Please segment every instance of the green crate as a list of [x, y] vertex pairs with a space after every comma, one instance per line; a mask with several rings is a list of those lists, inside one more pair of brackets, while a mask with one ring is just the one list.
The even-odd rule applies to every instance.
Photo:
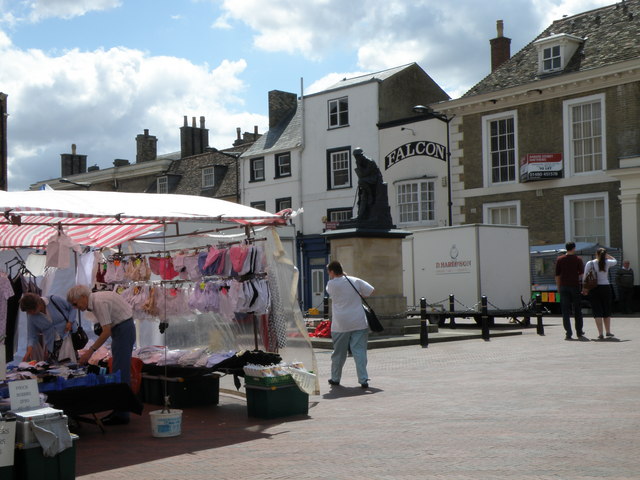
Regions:
[[267, 419], [296, 415], [307, 414], [308, 410], [309, 398], [308, 394], [302, 391], [295, 385], [276, 386], [265, 387], [246, 385], [246, 392], [248, 416]]
[[265, 377], [245, 376], [245, 381], [246, 385], [258, 386], [265, 387], [272, 387], [290, 385], [296, 384], [291, 375], [287, 374], [288, 375], [284, 375], [269, 377]]

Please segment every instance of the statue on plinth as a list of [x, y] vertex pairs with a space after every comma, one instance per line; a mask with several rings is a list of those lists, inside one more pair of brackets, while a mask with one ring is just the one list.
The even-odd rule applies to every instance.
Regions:
[[383, 182], [382, 174], [376, 163], [371, 159], [366, 156], [361, 148], [357, 148], [352, 152], [356, 162], [355, 172], [358, 176], [357, 197], [357, 217], [353, 220], [339, 223], [338, 228], [392, 229], [396, 227], [392, 223], [388, 199], [387, 184]]

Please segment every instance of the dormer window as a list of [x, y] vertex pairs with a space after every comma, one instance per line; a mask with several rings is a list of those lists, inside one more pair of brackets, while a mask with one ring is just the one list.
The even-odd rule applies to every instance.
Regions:
[[551, 47], [543, 49], [543, 71], [548, 72], [555, 71], [561, 69], [562, 62], [561, 64], [560, 45], [556, 45]]
[[564, 70], [571, 59], [582, 43], [583, 39], [574, 35], [564, 34], [558, 34], [543, 38], [534, 42], [538, 52], [539, 65], [538, 66], [538, 74], [548, 74]]

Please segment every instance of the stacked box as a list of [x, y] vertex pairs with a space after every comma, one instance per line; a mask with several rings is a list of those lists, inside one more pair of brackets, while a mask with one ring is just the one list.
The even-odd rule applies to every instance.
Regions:
[[175, 377], [153, 376], [142, 374], [141, 396], [144, 403], [156, 405], [164, 405], [165, 381], [166, 383], [166, 394], [170, 396], [170, 406], [176, 408], [182, 408], [194, 406], [215, 405], [219, 404], [219, 374], [214, 374], [200, 375], [189, 377]]
[[309, 398], [308, 394], [300, 390], [295, 384], [278, 386], [264, 387], [245, 384], [246, 391], [248, 415], [252, 417], [267, 419], [303, 414], [307, 414]]

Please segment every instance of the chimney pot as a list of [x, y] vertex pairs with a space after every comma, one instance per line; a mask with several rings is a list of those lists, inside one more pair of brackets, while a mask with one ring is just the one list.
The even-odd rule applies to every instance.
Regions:
[[72, 155], [76, 155], [76, 144], [72, 144], [71, 147], [71, 151]]
[[200, 128], [204, 129], [205, 127], [205, 118], [204, 116], [200, 116]]
[[241, 127], [237, 127], [236, 130], [237, 136], [237, 140], [240, 140], [241, 138]]
[[184, 126], [186, 127], [188, 126], [188, 122], [186, 114], [183, 118], [184, 118]]
[[193, 128], [197, 128], [196, 125], [196, 117], [194, 117], [196, 116], [192, 117], [192, 126]]
[[149, 132], [149, 129], [144, 129], [144, 135], [147, 136], [148, 136]]
[[503, 37], [504, 31], [504, 27], [503, 20], [497, 20], [497, 25], [496, 23], [497, 31], [497, 37]]

